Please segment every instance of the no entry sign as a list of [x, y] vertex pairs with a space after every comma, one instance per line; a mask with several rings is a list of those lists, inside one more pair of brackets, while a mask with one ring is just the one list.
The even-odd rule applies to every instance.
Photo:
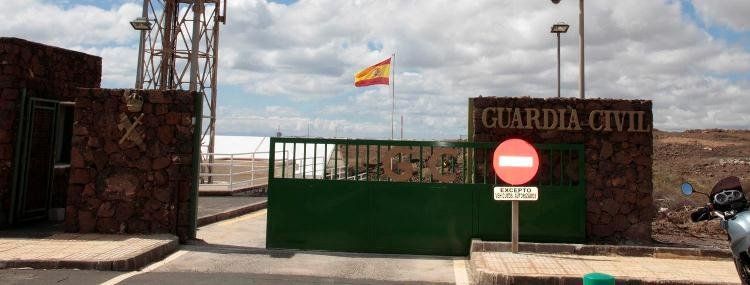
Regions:
[[501, 143], [496, 149], [493, 156], [493, 165], [495, 172], [501, 180], [512, 185], [521, 185], [527, 183], [536, 176], [539, 166], [539, 156], [537, 150], [529, 143], [520, 139], [510, 139]]

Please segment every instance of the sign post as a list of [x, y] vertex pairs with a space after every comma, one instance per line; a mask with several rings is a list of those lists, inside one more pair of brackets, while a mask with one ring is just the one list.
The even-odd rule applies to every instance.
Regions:
[[529, 143], [520, 139], [510, 139], [501, 143], [496, 149], [493, 156], [493, 167], [497, 176], [503, 181], [515, 187], [494, 187], [494, 200], [499, 201], [511, 201], [512, 206], [511, 213], [512, 225], [511, 234], [511, 250], [514, 254], [518, 252], [519, 228], [519, 201], [534, 201], [538, 200], [539, 193], [537, 187], [531, 187], [519, 186], [527, 183], [536, 176], [539, 166], [539, 155], [535, 148]]

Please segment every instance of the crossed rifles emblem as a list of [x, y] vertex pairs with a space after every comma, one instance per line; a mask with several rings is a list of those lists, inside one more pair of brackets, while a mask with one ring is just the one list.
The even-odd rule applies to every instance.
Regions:
[[144, 116], [143, 112], [140, 116], [138, 116], [131, 124], [130, 118], [125, 114], [120, 114], [120, 121], [117, 126], [120, 131], [125, 130], [125, 134], [121, 138], [118, 143], [121, 144], [127, 140], [134, 142], [138, 146], [142, 149], [145, 149], [145, 145], [143, 143], [143, 133], [135, 128], [142, 123], [141, 121]]

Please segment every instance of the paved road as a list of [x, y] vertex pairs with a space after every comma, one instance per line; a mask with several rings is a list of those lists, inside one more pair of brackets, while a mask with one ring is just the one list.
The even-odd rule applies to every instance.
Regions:
[[5, 270], [0, 270], [0, 284], [14, 285], [19, 284], [100, 284], [122, 274], [122, 272], [94, 271], [86, 270], [48, 270], [14, 269], [9, 269]]
[[466, 283], [465, 259], [449, 257], [361, 254], [328, 252], [270, 251], [265, 249], [265, 210], [199, 228], [198, 237], [202, 242], [184, 246], [179, 251], [163, 260], [137, 272], [107, 272], [64, 270], [0, 270], [0, 278], [3, 284], [119, 284], [156, 284], [160, 285], [175, 284], [183, 285], [188, 284], [391, 284], [395, 283], [442, 284]]

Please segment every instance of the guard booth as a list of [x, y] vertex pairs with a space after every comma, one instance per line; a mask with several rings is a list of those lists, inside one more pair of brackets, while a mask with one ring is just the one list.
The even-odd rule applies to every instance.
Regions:
[[86, 54], [15, 38], [0, 37], [0, 61], [3, 67], [0, 71], [0, 137], [0, 229], [33, 224], [37, 221], [60, 221], [64, 218], [70, 169], [72, 131], [74, 118], [74, 103], [79, 93], [77, 88], [99, 88], [101, 80], [101, 58]]
[[[379, 253], [446, 255], [468, 255], [471, 238], [493, 241], [508, 241], [511, 233], [511, 203], [493, 200], [493, 187], [503, 185], [492, 170], [491, 156], [498, 143], [284, 138], [271, 138], [268, 193], [267, 248], [280, 248]], [[541, 160], [539, 175], [529, 184], [539, 186], [539, 201], [521, 203], [520, 240], [527, 242], [584, 242], [586, 206], [584, 171], [584, 147], [578, 144], [536, 144]]]

